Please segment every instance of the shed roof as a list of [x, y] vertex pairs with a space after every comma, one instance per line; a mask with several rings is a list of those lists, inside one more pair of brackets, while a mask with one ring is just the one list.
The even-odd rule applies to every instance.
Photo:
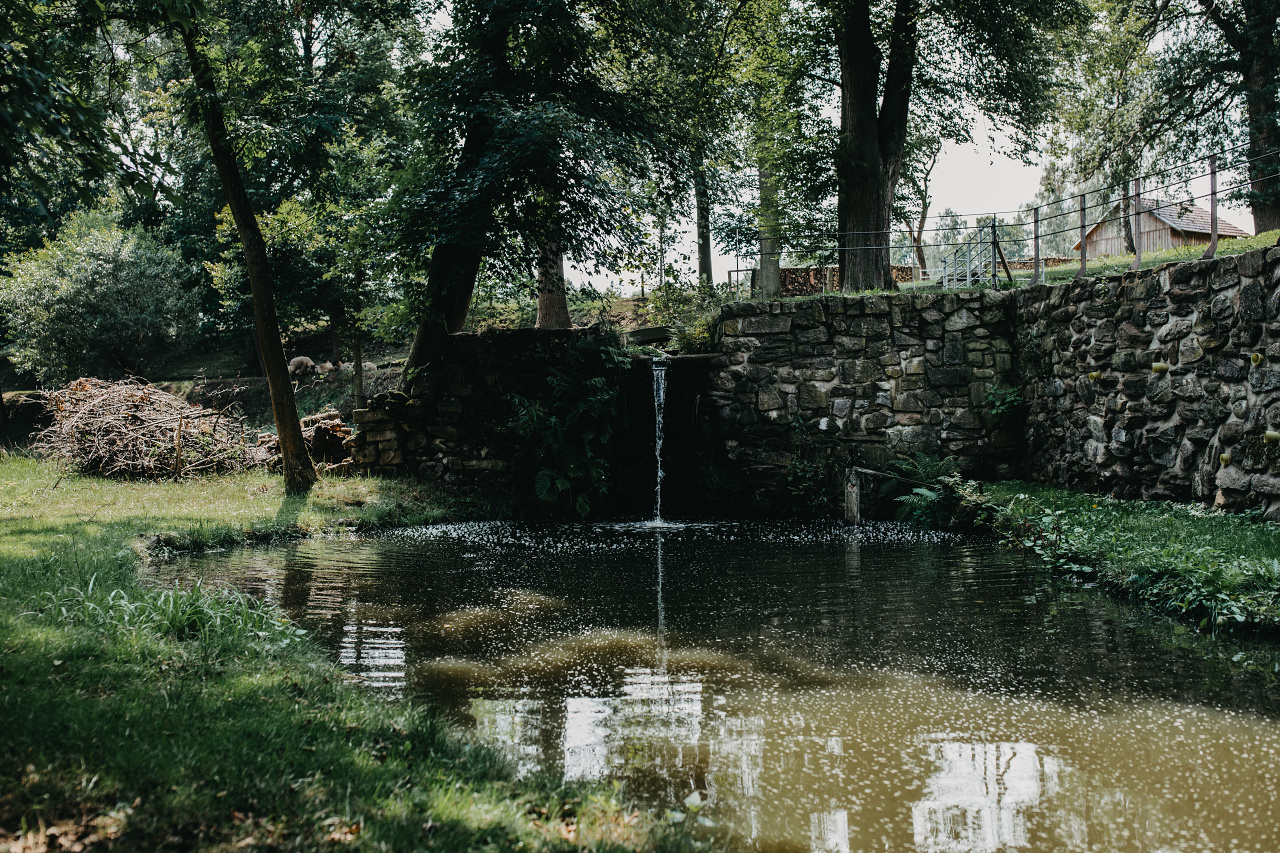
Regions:
[[[1175, 232], [1211, 235], [1211, 213], [1189, 201], [1166, 201], [1148, 198], [1141, 198], [1138, 203], [1138, 211], [1152, 215], [1168, 224]], [[1252, 235], [1223, 219], [1220, 213], [1219, 218], [1219, 237], [1246, 237]], [[1120, 205], [1118, 203], [1108, 210], [1102, 221], [1089, 228], [1086, 239], [1094, 233], [1102, 224], [1119, 216]], [[1080, 250], [1080, 243], [1078, 239], [1072, 248], [1076, 251]]]

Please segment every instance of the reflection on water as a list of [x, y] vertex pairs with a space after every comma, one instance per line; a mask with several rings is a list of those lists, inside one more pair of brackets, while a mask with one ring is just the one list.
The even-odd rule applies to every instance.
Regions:
[[941, 739], [929, 744], [928, 755], [939, 767], [925, 784], [925, 796], [912, 806], [914, 837], [919, 849], [941, 853], [953, 851], [994, 851], [1028, 846], [1027, 811], [1040, 804], [1042, 796], [1052, 797], [1056, 792], [1059, 763], [1054, 756], [1041, 756], [1036, 745], [1029, 743], [984, 743]]
[[374, 689], [396, 696], [430, 696], [508, 753], [518, 774], [549, 770], [570, 779], [626, 779], [631, 792], [656, 807], [676, 808], [692, 790], [703, 793], [711, 815], [760, 850], [854, 853], [867, 850], [964, 851], [1276, 851], [1280, 696], [1267, 676], [1276, 659], [1275, 648], [1178, 636], [1167, 625], [1021, 566], [991, 549], [880, 527], [849, 534], [836, 527], [710, 526], [547, 528], [461, 524], [366, 541], [310, 542], [275, 550], [215, 555], [166, 568], [174, 576], [219, 578], [281, 604]]

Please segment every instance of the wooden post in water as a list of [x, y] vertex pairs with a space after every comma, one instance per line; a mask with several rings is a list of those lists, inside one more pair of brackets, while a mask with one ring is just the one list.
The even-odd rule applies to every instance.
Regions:
[[1209, 157], [1211, 207], [1210, 211], [1211, 227], [1211, 240], [1201, 259], [1210, 260], [1215, 256], [1218, 243], [1219, 231], [1217, 190], [1217, 155], [1212, 153]]
[[861, 524], [860, 505], [860, 475], [857, 470], [850, 468], [846, 475], [844, 502], [844, 520], [846, 524], [857, 525]]
[[1080, 242], [1079, 246], [1080, 256], [1080, 267], [1076, 278], [1081, 278], [1085, 277], [1087, 273], [1086, 258], [1086, 195], [1082, 193], [1080, 196], [1079, 215], [1079, 220]]

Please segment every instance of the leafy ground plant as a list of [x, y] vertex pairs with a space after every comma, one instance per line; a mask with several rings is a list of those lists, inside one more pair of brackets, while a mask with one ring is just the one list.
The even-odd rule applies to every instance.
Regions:
[[1280, 629], [1280, 526], [1262, 521], [1257, 513], [1229, 514], [1199, 505], [1123, 500], [1077, 493], [1026, 483], [988, 484], [986, 498], [995, 510], [995, 524], [1012, 546], [1037, 555], [1055, 569], [1087, 577], [1127, 593], [1157, 609], [1187, 618], [1204, 631], [1244, 624]]

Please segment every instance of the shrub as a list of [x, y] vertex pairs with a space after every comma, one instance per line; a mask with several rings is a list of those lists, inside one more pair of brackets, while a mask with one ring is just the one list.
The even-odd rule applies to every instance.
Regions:
[[113, 377], [143, 373], [163, 355], [171, 355], [191, 338], [197, 319], [198, 301], [181, 286], [192, 272], [177, 251], [159, 244], [140, 229], [122, 230], [110, 217], [91, 213], [74, 216], [56, 240], [39, 249], [10, 259], [7, 278], [0, 278], [0, 310], [5, 316], [14, 347], [11, 357], [17, 368], [34, 373], [43, 383], [58, 383], [78, 376]]

